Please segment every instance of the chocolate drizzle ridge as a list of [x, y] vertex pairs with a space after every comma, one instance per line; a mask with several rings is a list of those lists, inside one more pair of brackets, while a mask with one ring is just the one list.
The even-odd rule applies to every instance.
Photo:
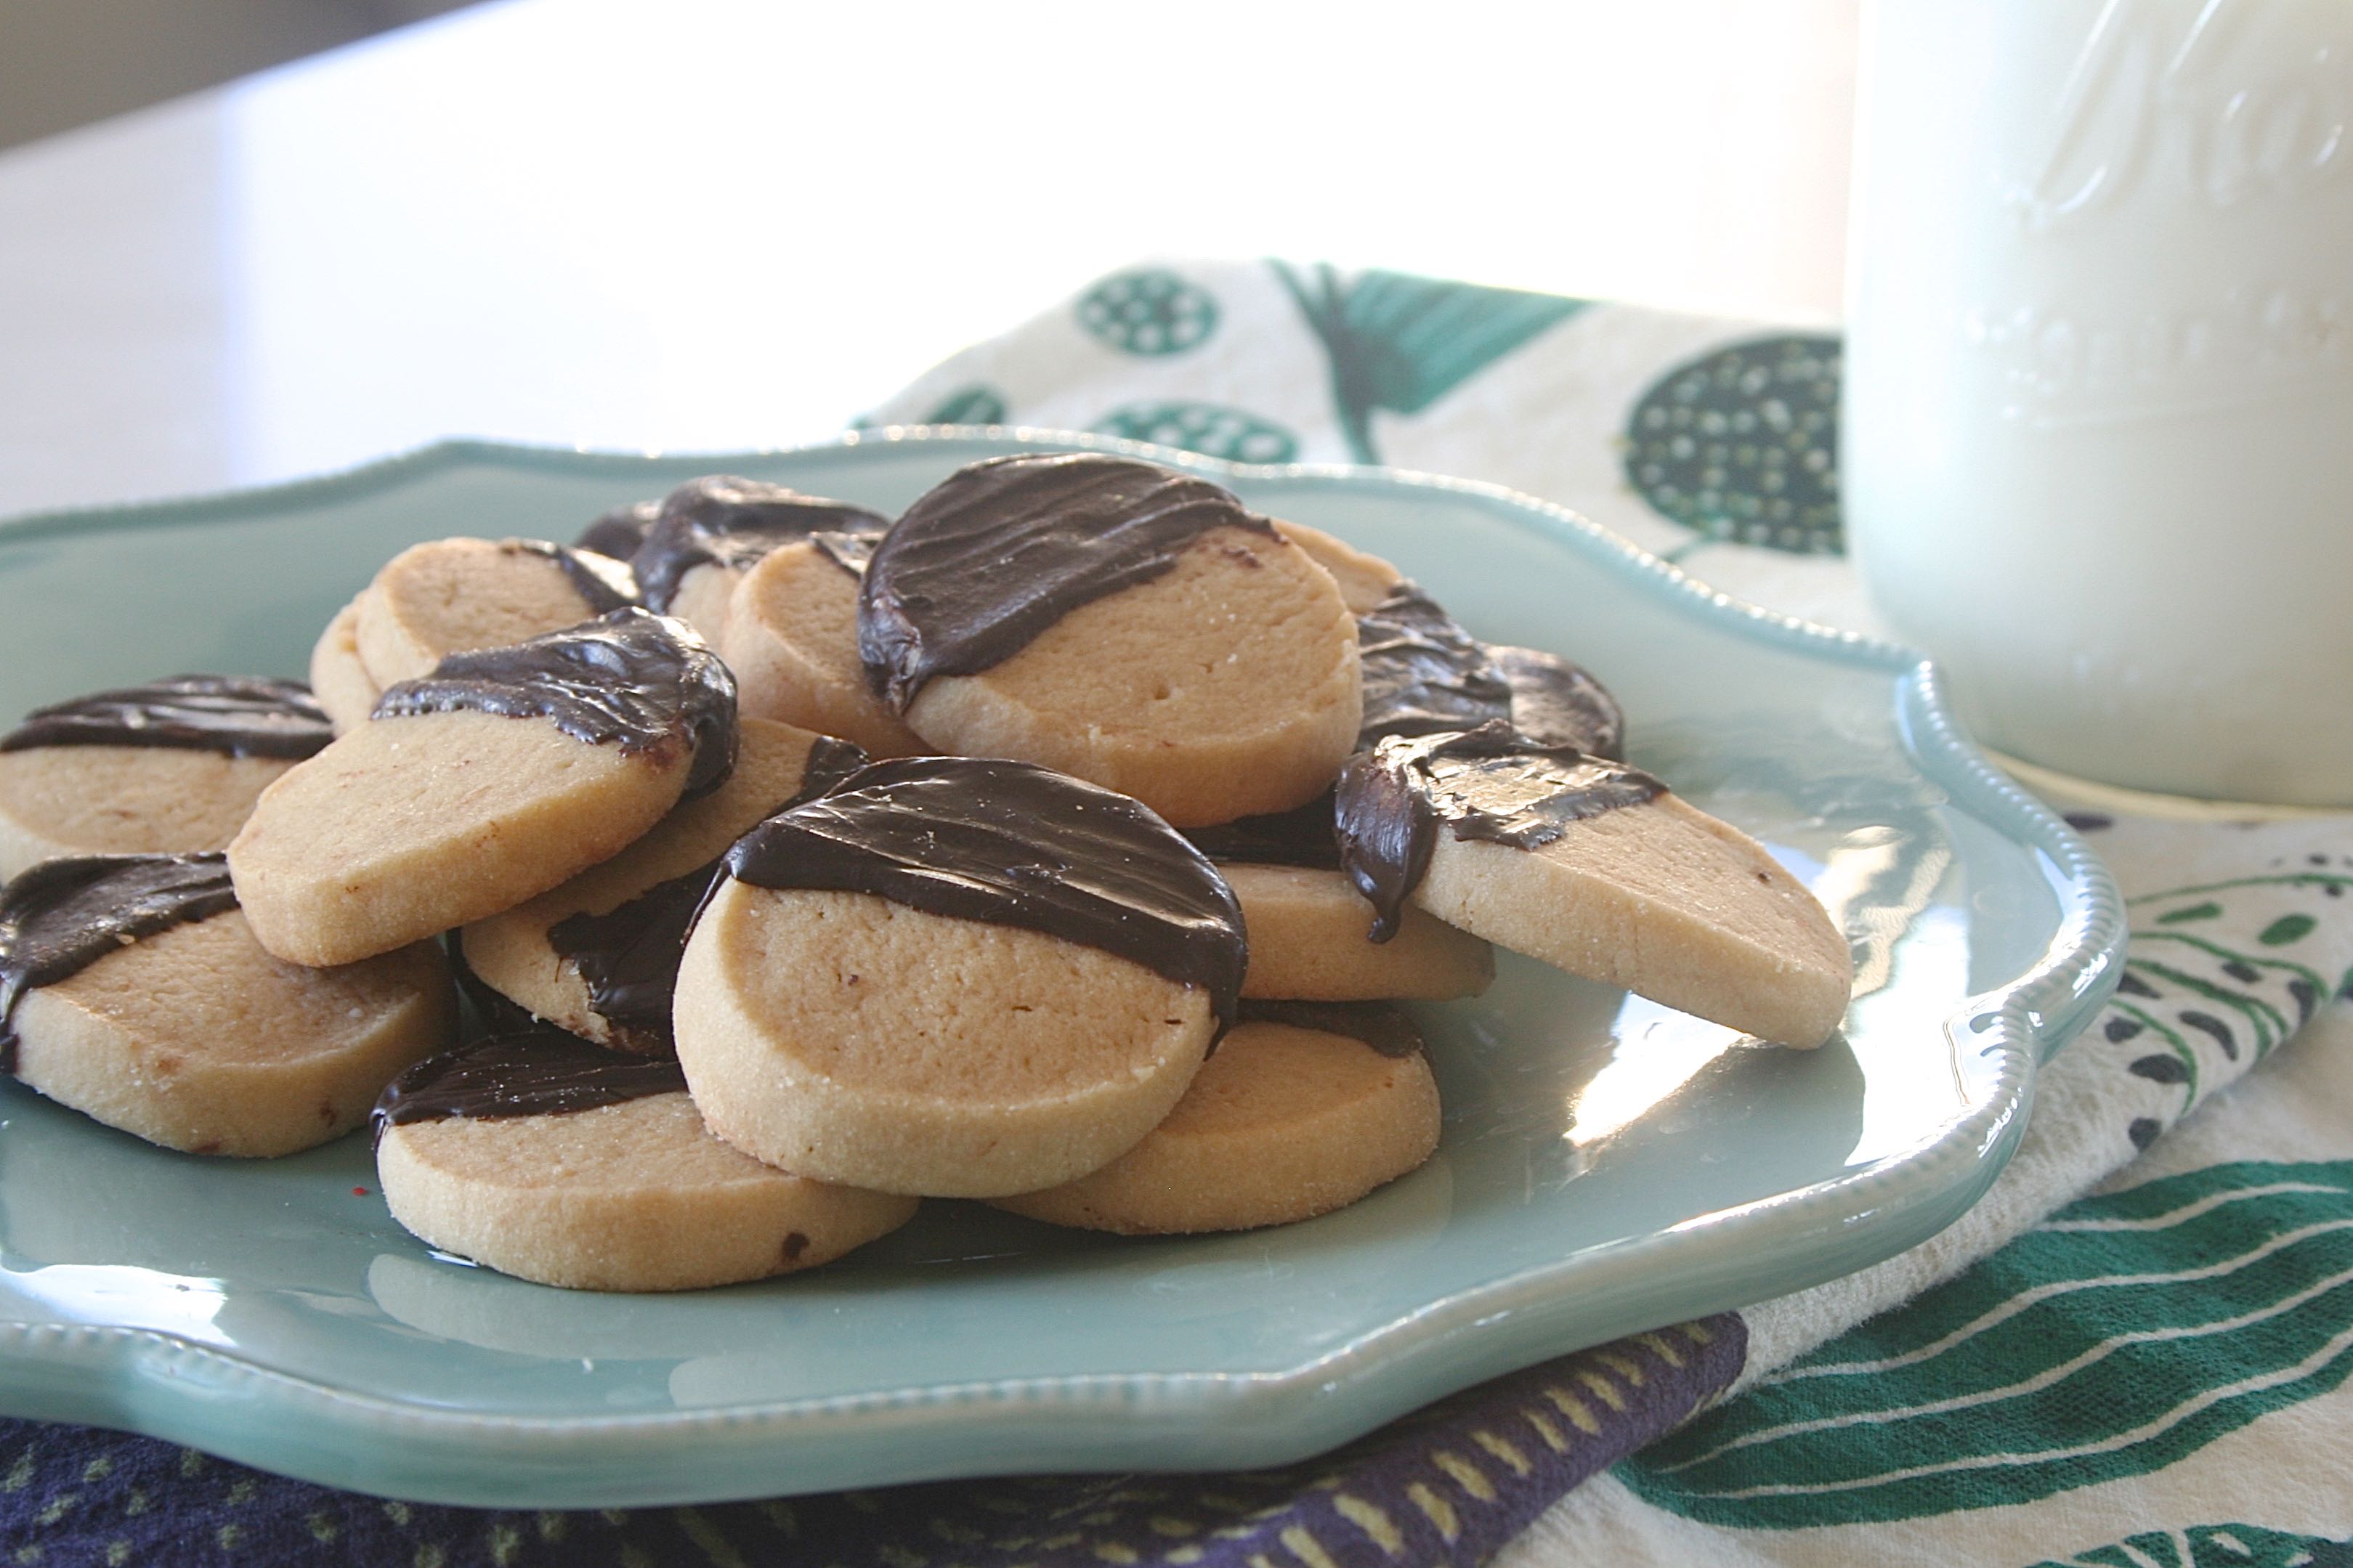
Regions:
[[427, 1058], [407, 1068], [385, 1089], [370, 1113], [375, 1142], [392, 1126], [443, 1118], [480, 1120], [569, 1113], [687, 1089], [684, 1075], [675, 1059], [612, 1051], [548, 1025], [530, 1029], [499, 1034]]
[[1379, 1054], [1393, 1058], [1409, 1058], [1424, 1050], [1424, 1039], [1410, 1017], [1393, 1002], [1317, 1002], [1282, 1000], [1246, 999], [1240, 1004], [1240, 1023], [1261, 1022], [1347, 1037], [1362, 1042]]
[[334, 738], [331, 721], [301, 682], [248, 677], [179, 675], [137, 686], [100, 691], [33, 710], [20, 725], [0, 739], [0, 752], [77, 745], [156, 747], [208, 751], [232, 756], [301, 760], [323, 749]]
[[668, 494], [631, 562], [647, 606], [667, 613], [686, 574], [699, 565], [715, 564], [733, 569], [745, 569], [777, 548], [821, 534], [880, 536], [889, 521], [880, 514], [840, 501], [806, 495], [785, 487], [729, 476], [710, 476], [688, 481]]
[[[592, 1010], [607, 1022], [620, 1048], [667, 1053], [672, 1050], [671, 1010], [678, 969], [689, 929], [725, 863], [723, 855], [688, 873], [657, 883], [604, 914], [575, 913], [552, 925], [547, 941], [558, 957], [572, 959], [587, 987]], [[810, 748], [797, 793], [774, 809], [782, 812], [832, 789], [868, 763], [864, 751], [846, 741], [820, 736]]]
[[1344, 768], [1336, 790], [1336, 817], [1343, 868], [1377, 911], [1370, 940], [1383, 942], [1395, 934], [1404, 901], [1425, 876], [1441, 820], [1458, 840], [1479, 840], [1530, 850], [1559, 838], [1568, 823], [1657, 798], [1667, 788], [1659, 779], [1625, 764], [1588, 756], [1574, 746], [1540, 744], [1497, 721], [1473, 730], [1385, 740], [1373, 752], [1357, 753]]
[[869, 892], [925, 912], [1022, 928], [1101, 949], [1208, 994], [1220, 1035], [1234, 1019], [1247, 953], [1240, 908], [1229, 887], [1200, 853], [1137, 801], [1030, 763], [993, 759], [917, 758], [871, 764], [823, 796], [771, 818], [740, 839], [725, 859], [728, 875], [758, 887]]
[[237, 907], [224, 853], [96, 856], [45, 860], [21, 874], [0, 891], [0, 1072], [15, 1073], [19, 1046], [13, 1024], [15, 1009], [26, 992], [63, 980], [142, 938]]
[[593, 615], [600, 616], [641, 603], [635, 578], [626, 562], [544, 541], [511, 538], [501, 542], [501, 548], [510, 552], [540, 555], [557, 564]]
[[1214, 529], [1235, 526], [1273, 535], [1273, 524], [1247, 511], [1234, 496], [1212, 483], [1134, 459], [1096, 453], [1010, 455], [964, 467], [916, 501], [885, 536], [866, 569], [859, 603], [859, 642], [870, 685], [894, 710], [903, 712], [923, 686], [938, 675], [971, 675], [1002, 663], [1076, 608], [1168, 572], [1187, 544]]
[[1572, 744], [1590, 755], [1616, 761], [1623, 757], [1623, 713], [1613, 696], [1588, 671], [1569, 660], [1545, 651], [1490, 644], [1485, 650], [1510, 688], [1512, 725], [1524, 736], [1547, 745]]
[[1364, 717], [1356, 748], [1368, 751], [1384, 738], [1465, 730], [1512, 716], [1512, 689], [1491, 659], [1488, 651], [1414, 583], [1401, 580], [1379, 605], [1356, 619], [1364, 693]]
[[626, 753], [649, 753], [665, 763], [684, 758], [691, 768], [682, 799], [699, 798], [723, 784], [733, 766], [736, 741], [736, 693], [733, 677], [685, 623], [628, 607], [589, 622], [504, 647], [451, 654], [427, 677], [386, 689], [370, 715], [375, 720], [464, 710], [517, 718], [549, 718], [568, 734], [592, 744], [617, 743]]

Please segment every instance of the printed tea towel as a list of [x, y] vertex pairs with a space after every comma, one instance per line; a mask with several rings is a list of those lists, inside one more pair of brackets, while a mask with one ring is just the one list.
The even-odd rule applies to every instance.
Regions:
[[[1022, 1478], [680, 1509], [520, 1512], [406, 1505], [263, 1475], [151, 1438], [0, 1421], [0, 1563], [463, 1565], [834, 1564], [947, 1568], [1168, 1563], [1182, 1568], [1398, 1568], [1424, 1563], [2095, 1563], [2134, 1568], [2353, 1563], [2353, 816], [2208, 826], [2132, 818], [2094, 803], [2061, 801], [2128, 895], [2133, 947], [2118, 996], [2045, 1071], [2023, 1145], [1986, 1201], [1932, 1241], [1870, 1270], [1797, 1296], [1599, 1347], [1467, 1392], [1321, 1458], [1277, 1470], [1223, 1475]], [[861, 422], [1006, 424], [1111, 433], [1245, 461], [1377, 462], [1495, 482], [1570, 505], [1736, 595], [1831, 624], [1876, 632], [1841, 552], [1835, 441], [1839, 344], [1831, 335], [1409, 277], [1286, 263], [1174, 263], [1124, 270], [1036, 321], [954, 357]]]

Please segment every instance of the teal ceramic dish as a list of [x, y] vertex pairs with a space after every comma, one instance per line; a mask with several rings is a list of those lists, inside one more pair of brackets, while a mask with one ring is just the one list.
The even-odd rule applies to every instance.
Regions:
[[[1315, 525], [1398, 562], [1483, 638], [1559, 650], [1598, 671], [1630, 713], [1631, 759], [1767, 844], [1820, 894], [1855, 942], [1859, 979], [1843, 1040], [1810, 1053], [1773, 1048], [1507, 955], [1486, 997], [1421, 1010], [1448, 1111], [1440, 1151], [1428, 1166], [1338, 1215], [1259, 1234], [1138, 1241], [1060, 1232], [968, 1204], [934, 1204], [897, 1237], [806, 1278], [670, 1297], [579, 1295], [515, 1281], [429, 1252], [387, 1217], [364, 1135], [275, 1163], [197, 1160], [148, 1148], [9, 1084], [0, 1088], [0, 1410], [133, 1428], [302, 1478], [402, 1498], [511, 1507], [681, 1503], [991, 1472], [1251, 1468], [1306, 1456], [1472, 1382], [1621, 1334], [1794, 1290], [1872, 1263], [1930, 1236], [1978, 1199], [2018, 1142], [2037, 1069], [2112, 985], [2123, 934], [2114, 887], [2064, 826], [1990, 770], [1952, 729], [1930, 669], [1901, 648], [1807, 626], [1728, 601], [1566, 511], [1484, 486], [1362, 470], [1243, 468], [1138, 448], [1214, 475], [1259, 509]], [[1025, 447], [1116, 442], [911, 429], [804, 451], [647, 458], [453, 444], [323, 480], [206, 500], [26, 519], [0, 528], [0, 711], [181, 669], [299, 674], [317, 630], [395, 550], [442, 534], [572, 536], [596, 513], [703, 471], [733, 470], [893, 511], [962, 462]]]

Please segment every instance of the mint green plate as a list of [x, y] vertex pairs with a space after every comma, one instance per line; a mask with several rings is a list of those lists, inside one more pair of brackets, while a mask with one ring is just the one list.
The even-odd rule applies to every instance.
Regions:
[[[598, 1296], [533, 1287], [433, 1254], [388, 1219], [364, 1136], [275, 1163], [199, 1160], [154, 1150], [6, 1084], [0, 1103], [0, 1410], [132, 1428], [314, 1480], [416, 1500], [536, 1507], [679, 1503], [991, 1472], [1258, 1467], [1321, 1450], [1461, 1386], [1611, 1337], [1797, 1289], [1881, 1259], [1950, 1223], [1984, 1192], [2020, 1137], [2038, 1063], [2079, 1026], [2113, 981], [2123, 934], [2114, 887], [2065, 827], [1993, 772], [1953, 731], [1930, 669], [1897, 647], [1809, 627], [1726, 601], [1566, 511], [1487, 487], [1368, 471], [1238, 468], [1155, 451], [1221, 478], [1260, 509], [1319, 526], [1400, 563], [1484, 638], [1559, 650], [1597, 670], [1630, 712], [1631, 758], [1764, 842], [1812, 886], [1854, 941], [1858, 979], [1844, 1040], [1808, 1053], [1743, 1044], [1724, 1030], [1508, 956], [1486, 997], [1422, 1010], [1448, 1112], [1440, 1151], [1426, 1167], [1338, 1215], [1259, 1234], [1137, 1241], [1059, 1232], [975, 1205], [935, 1203], [898, 1236], [810, 1276], [679, 1297]], [[26, 519], [0, 528], [0, 711], [181, 669], [300, 674], [315, 632], [396, 549], [446, 534], [571, 536], [597, 511], [721, 468], [894, 510], [960, 463], [1039, 442], [996, 433], [903, 431], [794, 453], [649, 458], [451, 444], [321, 481], [191, 501]]]

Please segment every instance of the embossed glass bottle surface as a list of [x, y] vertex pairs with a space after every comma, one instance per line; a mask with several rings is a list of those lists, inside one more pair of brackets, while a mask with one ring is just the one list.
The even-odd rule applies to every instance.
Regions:
[[2147, 790], [2310, 805], [2353, 805], [2353, 5], [2342, 0], [1889, 0], [1868, 15], [1852, 254], [1843, 458], [1849, 522], [1862, 573], [1893, 626], [1947, 663], [1964, 715], [1987, 742], [2047, 766]]

